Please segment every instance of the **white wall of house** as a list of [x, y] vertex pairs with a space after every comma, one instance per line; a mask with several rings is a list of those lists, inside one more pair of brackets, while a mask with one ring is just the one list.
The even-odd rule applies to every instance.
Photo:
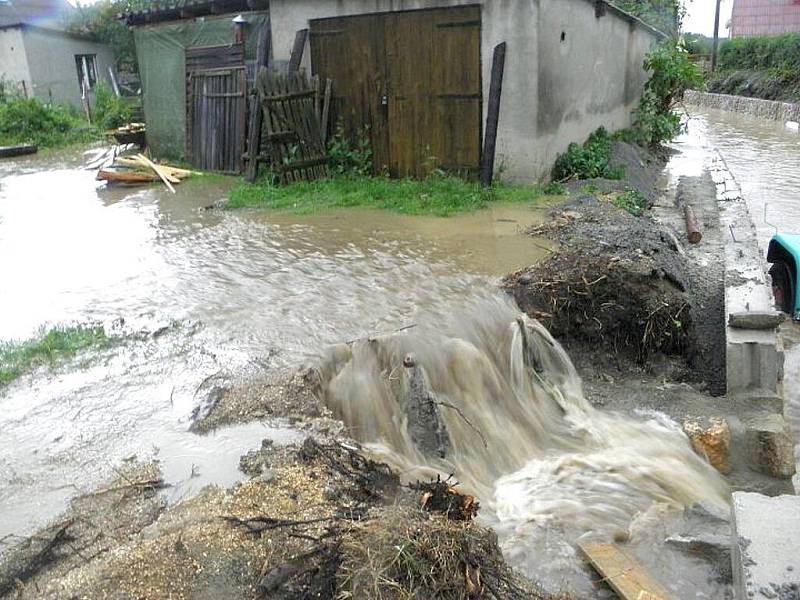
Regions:
[[0, 76], [6, 81], [21, 86], [30, 93], [32, 83], [24, 43], [22, 30], [18, 27], [0, 28]]
[[75, 59], [76, 55], [88, 54], [96, 56], [96, 65], [98, 80], [110, 83], [107, 67], [114, 65], [113, 54], [107, 45], [97, 43], [58, 31], [34, 27], [26, 27], [23, 34], [25, 47], [32, 85], [33, 95], [41, 100], [81, 106], [81, 93]]
[[[510, 179], [522, 182], [546, 178], [558, 153], [563, 152], [570, 142], [583, 142], [595, 128], [603, 126], [612, 131], [629, 125], [647, 75], [642, 66], [644, 55], [658, 40], [657, 33], [610, 7], [603, 16], [596, 16], [594, 1], [588, 0], [269, 0], [274, 60], [288, 60], [296, 31], [308, 27], [310, 19], [391, 11], [474, 4], [482, 4], [482, 34], [481, 44], [484, 108], [484, 120], [488, 98], [493, 49], [499, 42], [507, 42], [507, 49], [497, 146], [497, 162], [503, 164]], [[303, 65], [310, 70], [310, 51], [306, 48]]]

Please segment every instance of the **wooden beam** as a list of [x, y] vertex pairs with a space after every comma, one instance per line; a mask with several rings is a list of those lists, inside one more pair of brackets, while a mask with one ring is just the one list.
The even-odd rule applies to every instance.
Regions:
[[289, 62], [288, 70], [290, 73], [298, 71], [301, 63], [306, 42], [308, 35], [308, 29], [302, 29], [297, 31], [294, 42]]
[[269, 27], [263, 27], [258, 38], [253, 94], [250, 110], [250, 117], [247, 146], [246, 151], [249, 156], [244, 179], [249, 182], [254, 182], [258, 175], [258, 161], [257, 157], [260, 151], [263, 119], [263, 113], [257, 92], [258, 86], [259, 73], [262, 68], [267, 68], [269, 60], [269, 53], [271, 37]]
[[488, 103], [482, 156], [481, 175], [481, 186], [490, 187], [492, 183], [496, 148], [496, 141], [498, 129], [500, 106], [506, 49], [506, 42], [496, 45], [494, 50]]
[[588, 543], [579, 543], [578, 546], [594, 568], [603, 576], [603, 580], [617, 593], [622, 600], [674, 600], [672, 595], [667, 592], [660, 584], [650, 577], [638, 563], [616, 544]]
[[684, 213], [688, 239], [691, 244], [698, 244], [702, 239], [702, 232], [700, 228], [693, 209], [690, 205], [686, 204], [684, 207]]

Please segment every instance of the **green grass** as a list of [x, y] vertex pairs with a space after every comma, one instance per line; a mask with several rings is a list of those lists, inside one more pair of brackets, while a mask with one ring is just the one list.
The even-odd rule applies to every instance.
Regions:
[[616, 206], [626, 211], [635, 216], [641, 216], [647, 207], [647, 199], [639, 192], [629, 188], [627, 191], [614, 197], [613, 202]]
[[36, 337], [22, 341], [0, 342], [0, 388], [17, 378], [27, 371], [40, 365], [53, 366], [59, 361], [72, 357], [81, 350], [90, 347], [101, 347], [107, 345], [109, 340], [102, 325], [57, 326], [49, 329], [42, 328]]
[[452, 214], [477, 210], [485, 207], [491, 202], [532, 202], [545, 195], [559, 195], [565, 193], [563, 186], [555, 185], [515, 186], [499, 184], [485, 190], [478, 184], [449, 176], [435, 175], [423, 180], [401, 179], [397, 180], [384, 177], [353, 177], [339, 176], [317, 181], [292, 183], [287, 185], [273, 185], [266, 177], [253, 184], [241, 183], [232, 189], [226, 207], [232, 209], [249, 207], [282, 210], [305, 214], [332, 208], [365, 207], [389, 210], [402, 214], [447, 216]]

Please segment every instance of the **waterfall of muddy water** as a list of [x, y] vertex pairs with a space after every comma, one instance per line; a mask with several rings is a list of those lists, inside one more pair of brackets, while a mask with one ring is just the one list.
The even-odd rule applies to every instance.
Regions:
[[[320, 360], [323, 399], [348, 426], [353, 435], [375, 455], [399, 469], [406, 480], [453, 473], [465, 489], [480, 497], [485, 518], [498, 530], [504, 552], [513, 563], [556, 587], [567, 583], [573, 592], [589, 592], [587, 580], [580, 578], [572, 543], [589, 538], [608, 540], [631, 535], [637, 520], [653, 518], [659, 511], [679, 513], [682, 508], [702, 500], [728, 511], [729, 489], [721, 476], [693, 451], [677, 425], [665, 417], [637, 418], [595, 410], [585, 399], [580, 380], [567, 354], [540, 323], [522, 316], [509, 299], [492, 296], [476, 296], [453, 314], [430, 313], [418, 319], [418, 326], [396, 334], [332, 347]], [[448, 441], [438, 445], [416, 433], [418, 417], [412, 413], [422, 397], [434, 405]], [[675, 572], [664, 583], [679, 581], [686, 573]], [[679, 597], [689, 597], [685, 588]]]
[[296, 440], [302, 434], [280, 423], [241, 425], [201, 437], [188, 431], [193, 410], [205, 400], [200, 384], [220, 373], [249, 381], [270, 369], [294, 369], [320, 348], [337, 341], [394, 329], [414, 321], [416, 312], [470, 294], [473, 289], [494, 289], [497, 277], [536, 261], [548, 251], [544, 240], [534, 242], [520, 231], [543, 220], [543, 208], [522, 202], [449, 218], [404, 216], [375, 210], [330, 211], [306, 216], [265, 211], [204, 210], [224, 198], [233, 180], [207, 177], [186, 180], [173, 195], [162, 186], [108, 187], [98, 182], [88, 165], [104, 148], [93, 153], [70, 150], [0, 161], [0, 341], [28, 338], [46, 324], [102, 322], [108, 326], [124, 318], [124, 326], [107, 329], [117, 336], [109, 347], [89, 349], [50, 368], [34, 369], [0, 390], [0, 552], [8, 534], [27, 534], [62, 511], [70, 498], [102, 483], [124, 459], [158, 457], [168, 483], [170, 499], [179, 499], [208, 484], [230, 485], [243, 476], [237, 469], [239, 457], [269, 437], [277, 443]]

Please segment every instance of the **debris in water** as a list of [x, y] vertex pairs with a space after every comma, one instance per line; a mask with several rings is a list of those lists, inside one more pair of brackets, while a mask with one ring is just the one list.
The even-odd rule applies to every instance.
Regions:
[[443, 480], [439, 477], [434, 481], [425, 483], [417, 482], [412, 488], [422, 492], [421, 506], [424, 510], [443, 514], [451, 520], [460, 521], [471, 521], [477, 514], [480, 506], [474, 496], [462, 493], [455, 489], [455, 485], [450, 483], [451, 477]]
[[442, 459], [447, 455], [450, 445], [448, 434], [440, 414], [436, 395], [430, 390], [424, 369], [412, 354], [407, 354], [403, 360], [403, 364], [409, 377], [408, 391], [402, 403], [403, 410], [408, 420], [408, 432], [417, 448], [426, 456], [437, 456]]

